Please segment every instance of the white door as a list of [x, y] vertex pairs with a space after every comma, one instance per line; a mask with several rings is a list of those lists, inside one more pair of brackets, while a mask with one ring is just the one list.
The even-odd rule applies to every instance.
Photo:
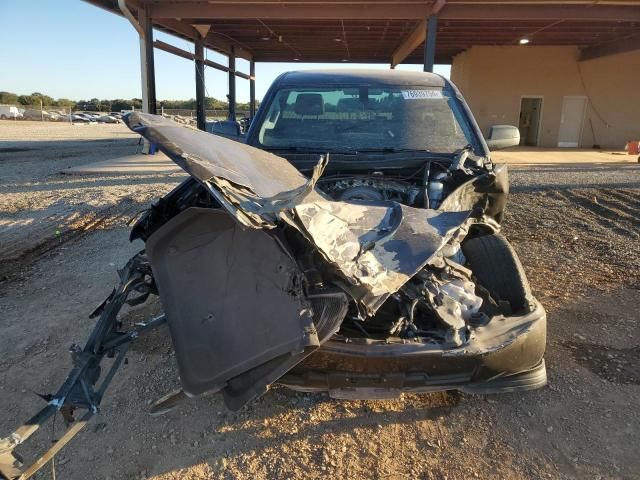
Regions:
[[583, 122], [585, 114], [587, 98], [576, 96], [564, 96], [563, 101], [561, 119], [558, 138], [558, 147], [579, 147], [583, 126]]

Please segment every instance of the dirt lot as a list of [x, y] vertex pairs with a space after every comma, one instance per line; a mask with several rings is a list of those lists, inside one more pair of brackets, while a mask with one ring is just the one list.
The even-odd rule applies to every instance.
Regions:
[[107, 227], [119, 219], [127, 219], [147, 206], [149, 202], [169, 189], [179, 181], [182, 175], [168, 174], [107, 175], [86, 177], [62, 175], [61, 171], [67, 168], [135, 153], [140, 149], [137, 136], [124, 125], [93, 124], [68, 125], [63, 123], [2, 121], [0, 125], [0, 243], [0, 278], [8, 271], [24, 265], [24, 257], [34, 257], [88, 231]]
[[[149, 417], [148, 404], [179, 385], [167, 331], [161, 330], [136, 345], [104, 401], [102, 413], [57, 458], [57, 478], [85, 479], [332, 478], [380, 479], [555, 478], [603, 479], [640, 478], [640, 345], [637, 334], [640, 298], [640, 165], [613, 165], [590, 167], [564, 165], [512, 169], [513, 192], [504, 228], [523, 260], [535, 293], [549, 311], [548, 353], [549, 387], [539, 391], [486, 397], [447, 393], [418, 396], [406, 395], [396, 401], [336, 401], [323, 394], [299, 394], [278, 387], [239, 413], [228, 413], [217, 396], [188, 401], [163, 417]], [[114, 270], [142, 245], [128, 243], [126, 219], [179, 181], [176, 175], [97, 177], [63, 177], [57, 172], [63, 167], [135, 152], [137, 139], [120, 126], [100, 126], [28, 125], [0, 121], [0, 239], [3, 275], [0, 285], [0, 435], [9, 432], [43, 404], [32, 392], [49, 392], [58, 387], [69, 368], [68, 347], [73, 342], [83, 343], [92, 324], [87, 315], [110, 291], [117, 278]], [[159, 309], [157, 303], [127, 312], [125, 320], [145, 318]], [[35, 447], [44, 449], [53, 434], [48, 430], [38, 435]], [[52, 478], [48, 467], [38, 478]], [[27, 457], [34, 451], [25, 447], [21, 452]]]

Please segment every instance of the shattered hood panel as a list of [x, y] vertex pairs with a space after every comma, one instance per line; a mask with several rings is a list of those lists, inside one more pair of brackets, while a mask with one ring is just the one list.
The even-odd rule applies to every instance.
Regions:
[[331, 200], [314, 188], [326, 164], [326, 158], [317, 165], [311, 178], [307, 178], [285, 159], [251, 146], [185, 127], [158, 116], [134, 112], [124, 117], [130, 128], [155, 144], [182, 168], [208, 188], [231, 215], [243, 225], [254, 228], [272, 228], [279, 222], [285, 222], [300, 231], [338, 271], [351, 295], [364, 307], [368, 314], [374, 314], [384, 301], [437, 255], [439, 249], [453, 237], [462, 237], [473, 220], [469, 211], [446, 212], [408, 207], [395, 202], [347, 202]]
[[351, 203], [332, 201], [317, 201], [296, 206], [294, 210], [305, 231], [328, 261], [337, 267], [352, 285], [351, 293], [366, 309], [369, 314], [373, 314], [391, 294], [399, 289], [426, 264], [453, 235], [464, 230], [471, 221], [468, 212], [443, 212], [408, 207], [395, 202], [367, 202]]
[[274, 227], [278, 211], [295, 205], [304, 197], [315, 197], [313, 186], [325, 167], [326, 159], [322, 158], [315, 169], [311, 179], [307, 178], [285, 159], [245, 144], [181, 125], [160, 116], [137, 112], [133, 112], [122, 117], [128, 127], [154, 144], [185, 171], [206, 186], [216, 198], [238, 221], [246, 226], [257, 228]]
[[280, 157], [244, 144], [202, 131], [183, 126], [160, 116], [136, 112], [132, 112], [124, 117], [124, 121], [130, 129], [141, 135], [154, 144], [189, 174], [201, 182], [206, 182], [216, 177], [224, 179], [234, 184], [251, 190], [259, 197], [271, 197], [283, 192], [299, 188], [307, 182], [307, 178], [288, 162]]

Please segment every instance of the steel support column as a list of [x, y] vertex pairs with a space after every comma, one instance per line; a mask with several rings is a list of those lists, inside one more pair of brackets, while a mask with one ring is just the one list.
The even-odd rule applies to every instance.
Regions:
[[431, 15], [426, 20], [426, 35], [424, 51], [424, 63], [423, 72], [433, 72], [435, 61], [436, 43], [438, 16], [436, 15]]
[[249, 78], [250, 86], [250, 103], [249, 112], [250, 118], [254, 119], [256, 107], [255, 100], [255, 61], [252, 59], [250, 62], [250, 80]]
[[235, 49], [232, 45], [231, 50], [229, 57], [229, 62], [228, 85], [228, 119], [235, 121], [236, 119], [236, 81], [235, 74], [236, 66]]
[[141, 56], [143, 83], [143, 110], [148, 113], [156, 114], [156, 97], [155, 78], [154, 55], [152, 19], [149, 13], [149, 5], [147, 4], [145, 8], [141, 9], [143, 13], [140, 19], [140, 23], [144, 32], [144, 36], [140, 39], [141, 45]]
[[195, 40], [195, 70], [196, 92], [196, 110], [197, 128], [201, 130], [206, 130], [205, 95], [204, 64], [204, 40], [201, 36]]

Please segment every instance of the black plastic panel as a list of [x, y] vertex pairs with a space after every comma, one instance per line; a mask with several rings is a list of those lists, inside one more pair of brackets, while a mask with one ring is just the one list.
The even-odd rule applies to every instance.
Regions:
[[147, 249], [174, 343], [183, 388], [189, 396], [229, 388], [224, 397], [231, 408], [237, 408], [266, 390], [268, 386], [319, 346], [318, 336], [313, 322], [311, 306], [300, 290], [300, 273], [295, 263], [272, 236], [262, 230], [244, 229], [227, 213], [219, 210], [190, 208], [175, 217], [153, 234], [147, 242]]

